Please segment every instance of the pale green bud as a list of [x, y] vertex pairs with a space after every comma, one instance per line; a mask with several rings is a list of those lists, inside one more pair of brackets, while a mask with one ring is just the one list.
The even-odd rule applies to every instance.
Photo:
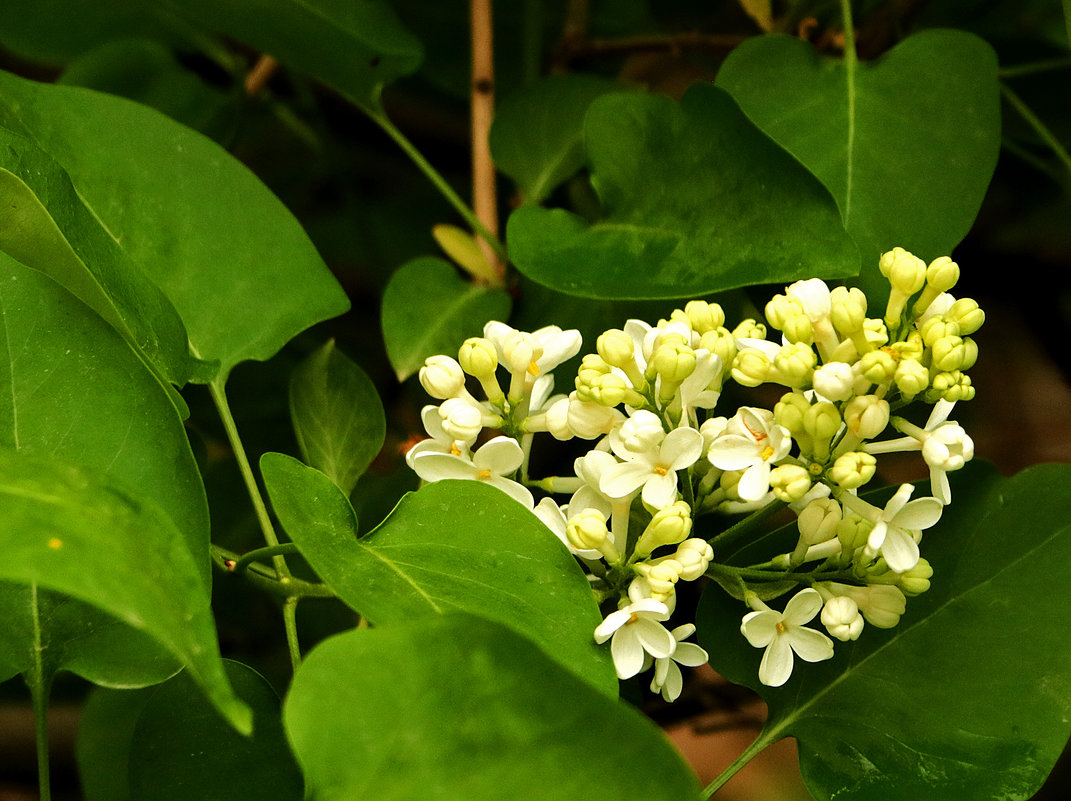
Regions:
[[478, 379], [488, 398], [494, 404], [502, 404], [505, 400], [505, 396], [498, 383], [496, 372], [498, 365], [497, 351], [494, 345], [489, 339], [480, 337], [467, 339], [459, 349], [459, 363], [464, 371]]
[[799, 514], [797, 522], [801, 540], [808, 546], [822, 543], [837, 537], [839, 525], [843, 519], [841, 506], [837, 501], [831, 498], [824, 498], [811, 501]]
[[596, 379], [586, 384], [586, 390], [582, 397], [578, 389], [578, 399], [595, 403], [605, 407], [614, 407], [624, 402], [626, 397], [631, 390], [624, 379], [619, 375], [613, 373], [600, 376]]
[[837, 287], [830, 291], [831, 309], [830, 317], [836, 331], [843, 336], [848, 336], [862, 329], [866, 318], [867, 302], [865, 294], [858, 288]]
[[801, 314], [790, 317], [786, 320], [782, 328], [785, 337], [789, 342], [796, 343], [809, 343], [813, 342], [814, 336], [814, 331], [813, 326], [809, 318], [805, 314]]
[[538, 359], [543, 355], [543, 346], [531, 333], [516, 331], [506, 337], [502, 344], [502, 353], [505, 365], [512, 374], [522, 374], [530, 372]]
[[861, 439], [872, 439], [880, 435], [888, 426], [890, 415], [890, 407], [888, 402], [874, 395], [864, 395], [851, 399], [844, 410], [844, 420], [850, 431]]
[[696, 358], [694, 350], [686, 344], [674, 342], [668, 343], [664, 342], [652, 353], [651, 365], [664, 382], [678, 384], [694, 372], [696, 365]]
[[731, 365], [736, 357], [737, 349], [733, 335], [724, 326], [717, 329], [706, 332], [700, 338], [699, 347], [706, 349], [720, 358], [723, 365]]
[[810, 489], [812, 485], [812, 478], [809, 472], [802, 466], [789, 464], [774, 467], [770, 473], [770, 486], [776, 498], [787, 503], [791, 503], [800, 500]]
[[858, 451], [852, 451], [844, 454], [837, 458], [829, 472], [830, 479], [845, 489], [852, 489], [862, 486], [872, 479], [876, 470], [876, 460], [873, 455]]
[[765, 307], [765, 315], [767, 320], [775, 329], [782, 330], [786, 320], [792, 317], [805, 314], [804, 307], [798, 299], [784, 295], [774, 295]]
[[683, 501], [678, 501], [657, 511], [639, 538], [635, 547], [635, 552], [645, 557], [660, 546], [680, 543], [687, 539], [692, 529], [691, 511], [689, 504]]
[[947, 256], [942, 256], [932, 261], [926, 271], [926, 283], [934, 288], [937, 294], [950, 291], [960, 279], [960, 269], [957, 263]]
[[928, 591], [931, 585], [930, 579], [933, 575], [933, 568], [925, 558], [920, 558], [915, 567], [899, 575], [898, 585], [905, 595], [914, 597]]
[[567, 540], [578, 550], [598, 550], [602, 553], [605, 546], [610, 543], [606, 517], [597, 508], [586, 508], [567, 522], [566, 531]]
[[[942, 372], [949, 372], [964, 369], [964, 363], [969, 355], [963, 339], [957, 336], [946, 336], [935, 341], [932, 347], [932, 365], [935, 370]], [[973, 352], [976, 358], [976, 348]]]
[[858, 515], [848, 514], [837, 524], [836, 535], [842, 546], [842, 553], [850, 554], [857, 550], [866, 546], [870, 532], [873, 528], [873, 524]]
[[975, 392], [970, 377], [958, 371], [939, 373], [932, 378], [930, 390], [925, 394], [925, 400], [929, 403], [934, 403], [938, 400], [946, 400], [951, 402], [966, 401], [973, 399]]
[[596, 348], [600, 357], [608, 364], [619, 368], [635, 362], [635, 347], [632, 338], [622, 330], [612, 329], [605, 332], [598, 337], [596, 344]]
[[804, 415], [803, 424], [805, 432], [817, 440], [828, 440], [836, 434], [840, 427], [842, 420], [840, 413], [834, 404], [822, 401], [811, 405]]
[[849, 587], [843, 592], [856, 601], [862, 614], [868, 623], [878, 628], [894, 628], [899, 622], [900, 618], [906, 609], [906, 600], [901, 590], [897, 587], [889, 585], [878, 584], [865, 587]]
[[814, 369], [817, 362], [817, 357], [814, 351], [810, 346], [800, 343], [795, 343], [782, 346], [774, 359], [774, 367], [778, 374], [778, 382], [794, 388], [800, 388], [810, 385]]
[[731, 374], [734, 380], [741, 385], [749, 387], [756, 387], [768, 380], [772, 366], [765, 354], [756, 350], [745, 350], [738, 353], [732, 365]]
[[437, 355], [426, 358], [424, 366], [419, 370], [418, 378], [421, 384], [427, 393], [434, 398], [442, 400], [454, 398], [464, 390], [465, 376], [461, 366], [457, 361], [447, 355]]
[[899, 364], [894, 376], [894, 381], [904, 397], [911, 398], [927, 389], [929, 385], [929, 371], [922, 363], [915, 359], [902, 359]]
[[940, 339], [949, 336], [959, 336], [960, 332], [959, 324], [949, 320], [942, 315], [936, 315], [925, 320], [919, 327], [919, 332], [926, 346], [933, 347], [934, 343]]
[[573, 435], [583, 439], [590, 440], [608, 433], [622, 416], [618, 411], [605, 404], [590, 402], [585, 402], [576, 397], [570, 397], [565, 408], [565, 415], [566, 425]]
[[894, 342], [886, 347], [894, 351], [899, 359], [912, 359], [921, 360], [925, 349], [925, 345], [920, 333], [917, 331], [910, 331], [905, 340]]
[[765, 339], [767, 332], [766, 326], [752, 319], [751, 317], [740, 322], [731, 332], [734, 338], [744, 338]]
[[879, 261], [879, 270], [889, 281], [893, 289], [910, 296], [921, 289], [926, 279], [926, 263], [901, 247], [897, 247], [890, 251], [882, 254]]
[[806, 433], [804, 427], [804, 417], [810, 408], [810, 403], [802, 393], [796, 392], [791, 392], [782, 396], [781, 400], [776, 404], [773, 411], [775, 421], [787, 429], [794, 437]]
[[681, 543], [673, 557], [682, 567], [680, 574], [680, 578], [686, 581], [695, 581], [704, 574], [714, 556], [713, 549], [707, 541], [699, 538], [690, 538]]
[[598, 354], [585, 354], [582, 358], [578, 373], [590, 372], [600, 374], [607, 374], [612, 372], [611, 366]]
[[851, 598], [844, 596], [835, 596], [828, 599], [822, 609], [820, 619], [823, 625], [832, 637], [844, 642], [857, 640], [864, 627], [864, 619], [856, 602]]
[[680, 571], [684, 568], [680, 563], [673, 559], [659, 561], [655, 563], [641, 563], [634, 566], [635, 571], [646, 579], [654, 597], [659, 600], [665, 600], [674, 593], [674, 586], [680, 578]]
[[716, 330], [724, 326], [725, 316], [723, 309], [719, 304], [698, 300], [688, 302], [683, 310], [693, 330], [700, 335]]
[[864, 354], [858, 363], [861, 374], [874, 384], [882, 384], [891, 381], [894, 377], [897, 365], [897, 358], [884, 349], [880, 349]]
[[976, 342], [972, 338], [963, 337], [963, 346], [964, 350], [963, 361], [959, 369], [964, 371], [969, 369], [975, 365], [978, 355], [978, 347]]
[[966, 336], [974, 333], [981, 327], [985, 320], [985, 315], [983, 310], [979, 308], [977, 302], [969, 298], [965, 298], [955, 301], [945, 314], [946, 319], [957, 323], [960, 327], [959, 335]]

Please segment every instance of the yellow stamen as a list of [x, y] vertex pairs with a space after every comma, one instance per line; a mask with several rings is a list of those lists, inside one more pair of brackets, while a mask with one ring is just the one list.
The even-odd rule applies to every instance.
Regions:
[[450, 453], [453, 455], [458, 456], [462, 455], [460, 449], [457, 447], [456, 443], [452, 443], [450, 449]]
[[540, 374], [540, 370], [536, 362], [532, 361], [528, 367], [527, 372], [534, 377], [538, 376]]
[[634, 623], [638, 621], [639, 617], [637, 613], [631, 613], [630, 617], [624, 625], [629, 625]]
[[665, 476], [669, 470], [663, 467], [655, 467], [654, 472], [661, 476]]
[[764, 461], [768, 460], [775, 452], [772, 446], [766, 446], [760, 453], [760, 458]]
[[490, 470], [485, 469], [479, 471], [477, 475], [478, 479], [486, 479], [490, 478], [492, 474]]
[[785, 633], [787, 629], [783, 622], [779, 621], [776, 625], [776, 630], [781, 633]]

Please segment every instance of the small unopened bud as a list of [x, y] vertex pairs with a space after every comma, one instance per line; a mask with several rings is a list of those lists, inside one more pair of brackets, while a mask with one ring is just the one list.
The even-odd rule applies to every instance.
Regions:
[[812, 478], [809, 472], [803, 466], [787, 464], [774, 467], [770, 473], [770, 485], [775, 497], [787, 503], [791, 503], [800, 500], [810, 489], [812, 485]]
[[932, 348], [935, 342], [947, 336], [960, 336], [960, 327], [958, 323], [949, 320], [943, 315], [934, 315], [921, 323], [918, 329], [925, 345]]
[[861, 439], [872, 439], [880, 435], [888, 426], [890, 415], [890, 407], [888, 402], [873, 395], [866, 395], [853, 398], [844, 409], [844, 420], [849, 430]]
[[945, 400], [951, 402], [965, 401], [973, 399], [975, 392], [970, 377], [958, 371], [939, 373], [932, 378], [930, 390], [925, 393], [925, 400], [930, 403], [934, 403], [939, 400]]
[[929, 371], [922, 363], [915, 359], [902, 359], [898, 365], [894, 377], [895, 384], [905, 398], [912, 398], [929, 387]]
[[830, 479], [845, 489], [852, 489], [862, 486], [872, 479], [876, 470], [876, 460], [873, 455], [858, 451], [853, 451], [842, 455], [838, 457], [829, 473]]
[[635, 362], [635, 347], [632, 338], [622, 330], [616, 329], [610, 329], [599, 336], [596, 343], [596, 348], [600, 357], [608, 364], [619, 368]]
[[946, 318], [957, 323], [960, 328], [960, 336], [966, 336], [973, 334], [981, 327], [985, 320], [984, 312], [973, 299], [963, 298], [954, 302], [945, 313]]
[[569, 397], [566, 409], [567, 425], [574, 435], [582, 439], [590, 440], [606, 434], [612, 429], [615, 423], [623, 417], [619, 411], [602, 403], [584, 402], [575, 397], [575, 392]]
[[636, 543], [635, 553], [645, 556], [651, 553], [660, 546], [680, 543], [687, 539], [692, 529], [692, 521], [690, 507], [685, 501], [677, 501], [656, 512]]
[[578, 550], [598, 550], [610, 561], [618, 561], [619, 555], [610, 538], [605, 516], [598, 509], [588, 508], [573, 517], [567, 522], [566, 535], [570, 543]]
[[687, 302], [684, 312], [688, 319], [693, 330], [698, 334], [702, 335], [722, 327], [725, 321], [725, 314], [720, 304], [697, 300]]
[[830, 362], [816, 369], [813, 375], [813, 386], [816, 392], [827, 400], [835, 402], [845, 401], [852, 397], [854, 393], [855, 376], [851, 365], [844, 362]]
[[704, 574], [714, 556], [713, 549], [707, 541], [699, 538], [692, 538], [686, 540], [679, 545], [673, 558], [681, 564], [680, 578], [686, 581], [695, 581]]
[[766, 326], [758, 322], [751, 318], [747, 318], [739, 323], [731, 332], [733, 337], [738, 339], [742, 338], [765, 339], [767, 332]]
[[731, 375], [736, 382], [747, 387], [756, 387], [767, 381], [772, 370], [772, 364], [765, 354], [757, 350], [746, 349], [737, 353], [731, 369]]
[[666, 559], [652, 564], [648, 563], [642, 563], [635, 565], [635, 571], [645, 578], [652, 592], [652, 596], [658, 600], [667, 600], [675, 591], [674, 586], [680, 578], [680, 571], [683, 567], [675, 559]]
[[823, 625], [832, 637], [842, 641], [856, 640], [860, 635], [864, 626], [864, 619], [856, 602], [851, 598], [844, 596], [834, 596], [827, 601], [823, 607], [820, 618]]
[[811, 501], [800, 513], [797, 522], [801, 540], [808, 546], [825, 542], [837, 536], [838, 527], [842, 519], [842, 510], [840, 504], [832, 498], [824, 498]]
[[926, 559], [920, 558], [915, 567], [898, 575], [898, 585], [905, 595], [912, 597], [919, 595], [929, 590], [933, 573], [932, 567]]
[[867, 301], [865, 294], [858, 288], [837, 287], [830, 291], [831, 309], [831, 320], [836, 331], [842, 336], [849, 336], [863, 328], [866, 317]]
[[868, 380], [876, 384], [887, 383], [893, 379], [897, 365], [897, 358], [885, 349], [880, 349], [864, 354], [858, 363], [861, 374]]
[[774, 406], [774, 418], [776, 422], [784, 427], [795, 437], [806, 433], [804, 427], [804, 417], [810, 407], [810, 403], [802, 393], [796, 392], [791, 392], [782, 396], [781, 400]]
[[867, 543], [873, 524], [859, 516], [852, 514], [848, 514], [837, 525], [836, 533], [842, 547], [842, 553], [850, 555], [855, 551], [864, 547]]
[[724, 326], [715, 330], [704, 333], [700, 338], [699, 347], [708, 350], [719, 357], [724, 365], [731, 365], [737, 354], [737, 347], [733, 336]]
[[489, 339], [477, 337], [465, 340], [459, 351], [459, 362], [462, 369], [467, 373], [479, 379], [494, 375], [498, 365], [498, 358], [495, 346]]
[[797, 389], [810, 385], [817, 360], [817, 356], [811, 347], [802, 343], [791, 343], [781, 347], [774, 359], [773, 366], [777, 373], [778, 382]]
[[650, 365], [663, 381], [677, 385], [693, 373], [696, 367], [696, 356], [694, 350], [688, 345], [676, 343], [664, 343], [654, 351]]
[[438, 409], [444, 431], [455, 440], [470, 442], [476, 439], [483, 428], [483, 414], [481, 410], [468, 401], [460, 398], [452, 398], [444, 401]]
[[926, 278], [926, 265], [922, 260], [902, 248], [898, 247], [881, 255], [879, 262], [879, 270], [889, 279], [891, 290], [884, 319], [890, 327], [895, 327], [899, 321], [909, 297], [923, 288]]
[[465, 376], [461, 366], [457, 361], [447, 355], [437, 355], [426, 358], [424, 366], [419, 369], [419, 381], [428, 394], [437, 399], [444, 400], [456, 397], [464, 388]]

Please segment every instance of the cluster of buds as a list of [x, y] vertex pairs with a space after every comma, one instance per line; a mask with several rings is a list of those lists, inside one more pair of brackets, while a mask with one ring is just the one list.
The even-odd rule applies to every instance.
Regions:
[[[696, 630], [690, 622], [668, 629], [681, 585], [709, 575], [749, 608], [740, 628], [748, 643], [764, 650], [757, 674], [762, 682], [776, 687], [790, 678], [794, 657], [813, 662], [833, 656], [833, 642], [858, 639], [865, 626], [895, 627], [909, 597], [927, 591], [933, 571], [919, 550], [923, 531], [935, 524], [951, 499], [947, 475], [973, 458], [972, 439], [949, 417], [956, 403], [974, 397], [967, 371], [978, 357], [972, 335], [985, 319], [976, 302], [949, 296], [960, 270], [948, 257], [927, 264], [899, 248], [882, 255], [879, 267], [891, 285], [882, 317], [869, 318], [866, 297], [858, 288], [830, 288], [819, 278], [796, 282], [767, 303], [764, 319], [781, 334], [780, 344], [767, 340], [767, 324], [750, 318], [729, 329], [719, 304], [694, 300], [653, 326], [635, 319], [598, 337], [595, 352], [583, 356], [571, 392], [554, 396], [551, 370], [580, 352], [580, 333], [551, 327], [525, 334], [496, 321], [462, 345], [457, 358], [432, 356], [419, 374], [424, 388], [443, 403], [422, 410], [428, 438], [409, 451], [408, 462], [425, 481], [464, 477], [496, 485], [532, 511], [584, 565], [596, 597], [610, 611], [594, 633], [597, 643], [608, 641], [617, 673], [624, 680], [653, 667], [652, 690], [673, 701], [682, 690], [681, 666], [705, 663], [706, 651], [687, 640]], [[894, 451], [919, 451], [930, 471], [931, 496], [911, 499], [915, 487], [905, 483], [882, 508], [858, 495], [876, 475], [877, 456]], [[794, 549], [743, 568], [715, 559], [716, 550], [731, 556], [772, 512], [787, 507], [796, 513], [799, 538]], [[556, 439], [594, 440], [592, 449], [574, 461], [572, 474], [531, 478], [527, 471], [533, 436], [544, 431]], [[745, 388], [779, 384], [783, 393], [772, 409], [744, 404], [725, 417], [714, 414], [728, 381]], [[924, 426], [893, 413], [915, 401], [933, 406]], [[766, 603], [795, 588], [799, 589], [778, 612]], [[817, 616], [828, 634], [806, 626]], [[496, 434], [475, 448], [485, 429]]]

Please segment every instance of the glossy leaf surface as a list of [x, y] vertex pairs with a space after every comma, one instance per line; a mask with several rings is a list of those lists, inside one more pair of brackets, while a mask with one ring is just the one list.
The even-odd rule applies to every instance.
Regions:
[[326, 476], [285, 455], [268, 453], [261, 459], [261, 469], [275, 512], [310, 564], [342, 600], [377, 626], [461, 611], [495, 620], [529, 637], [561, 664], [607, 694], [617, 694], [617, 683], [607, 650], [596, 647], [592, 633], [601, 620], [588, 583], [571, 554], [532, 513], [500, 491], [476, 481], [438, 481], [406, 496], [382, 525], [357, 540], [357, 521], [348, 500]]
[[195, 380], [207, 382], [246, 359], [266, 360], [295, 335], [312, 324], [346, 311], [349, 302], [295, 218], [253, 174], [214, 142], [152, 110], [132, 102], [75, 87], [44, 85], [0, 73], [0, 124], [28, 138], [52, 156], [69, 173], [79, 196], [129, 255], [167, 295], [184, 322], [195, 357], [220, 365]]
[[717, 85], [727, 90], [760, 128], [799, 159], [836, 197], [845, 225], [859, 247], [866, 286], [880, 283], [877, 262], [879, 254], [900, 245], [927, 260], [951, 253], [973, 223], [995, 167], [1000, 145], [1000, 116], [996, 55], [985, 41], [964, 31], [928, 30], [909, 37], [874, 62], [849, 66], [845, 61], [820, 58], [809, 43], [785, 36], [754, 37], [732, 52], [718, 73]]
[[292, 374], [289, 390], [291, 418], [305, 462], [329, 476], [348, 496], [383, 444], [386, 426], [384, 411], [376, 388], [365, 372], [337, 348], [332, 340], [308, 357]]
[[509, 629], [474, 617], [451, 615], [337, 635], [314, 649], [298, 671], [284, 706], [284, 723], [312, 791], [322, 801], [358, 798], [503, 801], [536, 796], [547, 801], [572, 801], [578, 798], [641, 798], [652, 801], [698, 798], [697, 780], [659, 730], [629, 706], [607, 698], [552, 661], [538, 647]]
[[[0, 579], [44, 587], [75, 597], [150, 635], [186, 665], [205, 694], [234, 727], [248, 732], [251, 722], [249, 709], [234, 696], [222, 668], [207, 592], [196, 565], [175, 526], [155, 504], [123, 484], [94, 471], [52, 459], [35, 458], [8, 452], [0, 454], [0, 490], [6, 521], [0, 533], [0, 546], [6, 557], [0, 565]], [[37, 659], [48, 659], [39, 649]]]
[[710, 651], [712, 666], [730, 680], [756, 688], [770, 704], [771, 717], [762, 736], [768, 743], [789, 735], [798, 738], [803, 775], [815, 798], [903, 801], [922, 799], [1030, 798], [1047, 775], [1071, 733], [1071, 654], [1062, 631], [1071, 609], [1063, 568], [1071, 558], [1071, 529], [1066, 512], [1071, 498], [1071, 468], [1043, 465], [1005, 480], [984, 469], [963, 470], [953, 488], [953, 502], [938, 525], [926, 531], [921, 548], [935, 570], [930, 591], [910, 600], [898, 627], [890, 630], [865, 629], [856, 643], [838, 643], [832, 661], [797, 665], [786, 686], [776, 689], [758, 684], [757, 669], [761, 651], [748, 647], [738, 631], [745, 608], [712, 586], [705, 593], [698, 616], [700, 642]]
[[394, 273], [384, 293], [382, 311], [382, 325], [388, 356], [400, 381], [418, 371], [427, 357], [438, 354], [455, 356], [465, 338], [482, 335], [484, 324], [490, 320], [506, 320], [510, 309], [510, 301], [506, 291], [475, 285], [463, 280], [452, 265], [437, 257], [422, 257], [407, 262]]
[[846, 277], [858, 271], [856, 250], [843, 230], [833, 199], [815, 178], [750, 123], [727, 94], [712, 86], [696, 83], [678, 103], [657, 95], [609, 95], [594, 100], [585, 118], [584, 135], [593, 184], [603, 206], [604, 218], [590, 225], [570, 211], [525, 206], [515, 211], [508, 220], [507, 239], [513, 263], [528, 277], [560, 291], [587, 297], [643, 299], [688, 297], [758, 283], [786, 282], [805, 277]]

